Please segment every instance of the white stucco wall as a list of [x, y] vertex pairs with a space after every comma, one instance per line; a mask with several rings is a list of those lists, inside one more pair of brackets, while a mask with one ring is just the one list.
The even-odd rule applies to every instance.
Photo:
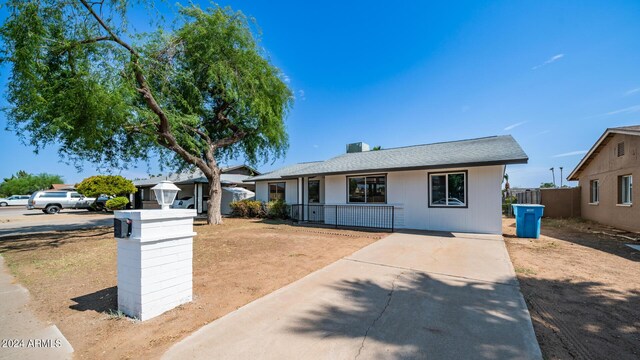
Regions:
[[[501, 234], [501, 187], [504, 165], [450, 169], [438, 169], [437, 172], [468, 170], [467, 188], [468, 208], [428, 208], [428, 170], [392, 172], [387, 174], [387, 205], [395, 205], [396, 227], [403, 228], [459, 232], [469, 232]], [[325, 204], [346, 204], [347, 193], [346, 175], [325, 176]]]

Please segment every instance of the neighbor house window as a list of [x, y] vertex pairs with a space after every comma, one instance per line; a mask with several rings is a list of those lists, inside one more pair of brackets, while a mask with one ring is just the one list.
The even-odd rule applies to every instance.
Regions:
[[347, 178], [348, 188], [348, 203], [386, 203], [386, 175], [377, 175], [375, 176], [349, 177]]
[[599, 203], [599, 180], [594, 180], [590, 181], [590, 203], [595, 204]]
[[618, 181], [619, 187], [619, 203], [627, 205], [632, 204], [632, 175], [623, 175], [625, 176], [620, 176]]
[[275, 201], [280, 200], [285, 201], [285, 193], [286, 183], [284, 182], [279, 182], [277, 183], [269, 183], [269, 201]]
[[463, 172], [441, 173], [429, 174], [429, 185], [430, 201], [429, 205], [435, 207], [467, 207], [467, 197], [466, 193], [467, 185], [467, 171]]
[[617, 144], [617, 156], [620, 157], [624, 155], [625, 153], [625, 149], [624, 142], [621, 142]]
[[319, 203], [320, 201], [320, 181], [318, 180], [309, 180], [308, 183], [308, 202], [311, 203]]

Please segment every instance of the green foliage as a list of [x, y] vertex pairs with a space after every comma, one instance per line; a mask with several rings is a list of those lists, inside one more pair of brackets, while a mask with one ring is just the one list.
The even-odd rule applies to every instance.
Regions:
[[542, 184], [541, 182], [540, 188], [554, 188], [556, 187], [554, 183], [547, 182], [543, 182]]
[[267, 204], [266, 216], [271, 219], [284, 219], [288, 218], [288, 207], [286, 203], [282, 200], [275, 200], [277, 201], [272, 201]]
[[92, 176], [85, 179], [75, 187], [79, 193], [88, 197], [97, 197], [101, 195], [114, 196], [121, 196], [130, 194], [137, 191], [132, 181], [128, 180], [121, 176], [107, 175], [99, 175], [95, 176]]
[[240, 201], [231, 202], [230, 206], [232, 210], [232, 215], [236, 217], [250, 218], [263, 217], [265, 216], [265, 211], [261, 202], [256, 200], [245, 199]]
[[[148, 34], [136, 34], [128, 24], [128, 11], [132, 5], [141, 1], [115, 0], [95, 3], [80, 1], [52, 0], [8, 0], [5, 8], [11, 14], [0, 28], [2, 63], [11, 70], [6, 91], [9, 105], [6, 110], [9, 128], [38, 151], [50, 144], [60, 145], [60, 156], [77, 164], [87, 160], [120, 169], [138, 159], [148, 160], [151, 155], [159, 155], [165, 165], [187, 166], [206, 159], [207, 151], [211, 151], [218, 161], [242, 155], [251, 163], [283, 155], [289, 145], [284, 120], [292, 105], [293, 97], [280, 72], [267, 57], [254, 35], [251, 22], [241, 13], [217, 6], [204, 10], [194, 5], [181, 7], [174, 31], [166, 31], [170, 26], [162, 24]], [[153, 109], [144, 93], [146, 88], [159, 107]], [[94, 10], [107, 27], [100, 25], [87, 6]], [[163, 117], [168, 121], [167, 134], [160, 130]], [[211, 161], [201, 161], [198, 166], [206, 167]], [[177, 145], [171, 145], [167, 139], [175, 139]], [[178, 147], [187, 153], [176, 155]]]
[[510, 216], [514, 215], [513, 214], [512, 205], [513, 204], [517, 203], [517, 197], [515, 196], [508, 196], [503, 199], [502, 207], [502, 211], [503, 215]]
[[63, 183], [63, 178], [58, 175], [48, 174], [44, 173], [36, 175], [30, 174], [22, 170], [9, 178], [5, 178], [3, 182], [0, 185], [0, 196], [5, 196], [31, 194], [36, 191], [50, 188], [52, 184]]
[[382, 146], [378, 145], [379, 146], [375, 146], [370, 150], [373, 151], [377, 151], [382, 150]]
[[115, 210], [123, 210], [129, 202], [128, 198], [124, 197], [116, 197], [106, 201], [105, 205], [107, 209], [112, 211]]

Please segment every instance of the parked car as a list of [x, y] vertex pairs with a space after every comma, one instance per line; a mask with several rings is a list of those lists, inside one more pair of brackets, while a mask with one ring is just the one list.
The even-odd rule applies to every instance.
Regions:
[[13, 195], [6, 198], [0, 198], [0, 207], [9, 206], [23, 205], [27, 205], [30, 195]]
[[28, 201], [27, 208], [30, 209], [39, 209], [48, 214], [55, 214], [64, 209], [89, 209], [91, 205], [96, 199], [86, 197], [74, 191], [39, 191], [32, 194]]
[[190, 196], [186, 196], [179, 199], [174, 200], [174, 202], [171, 206], [171, 208], [193, 209], [195, 204], [194, 197]]

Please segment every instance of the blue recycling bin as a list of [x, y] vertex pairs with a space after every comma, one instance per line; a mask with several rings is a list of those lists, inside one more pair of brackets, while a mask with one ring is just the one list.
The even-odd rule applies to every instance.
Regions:
[[518, 238], [540, 238], [541, 219], [544, 211], [544, 205], [530, 204], [512, 204], [516, 221], [516, 233]]

